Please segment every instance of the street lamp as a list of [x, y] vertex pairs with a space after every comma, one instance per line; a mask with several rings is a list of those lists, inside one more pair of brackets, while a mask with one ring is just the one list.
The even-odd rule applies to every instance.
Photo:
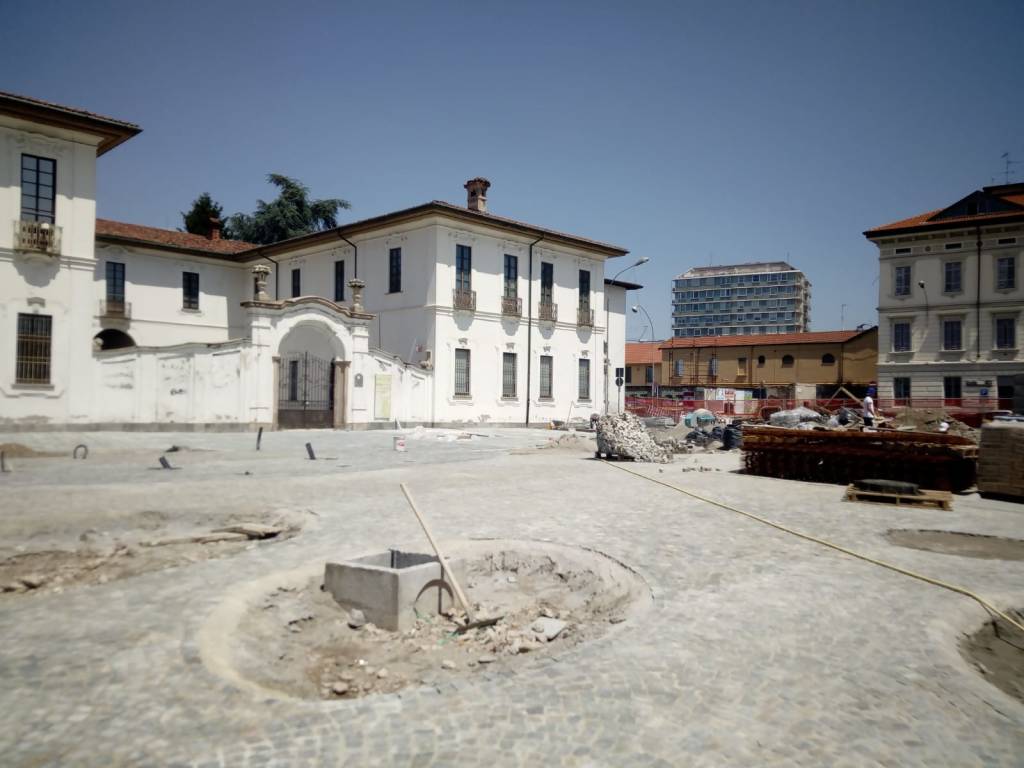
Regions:
[[651, 345], [652, 352], [651, 355], [651, 391], [652, 405], [655, 394], [654, 356], [657, 349], [656, 341], [653, 340], [655, 335], [653, 331], [653, 322], [645, 308], [638, 304], [632, 307], [632, 313], [639, 313], [641, 310], [647, 319], [651, 329], [652, 340]]
[[[604, 389], [605, 413], [609, 413], [609, 385], [611, 369], [610, 364], [610, 346], [609, 342], [610, 314], [610, 303], [606, 289], [605, 294], [606, 314], [604, 347], [605, 351], [605, 366]], [[612, 283], [621, 275], [625, 272], [635, 267], [640, 266], [650, 261], [649, 257], [642, 256], [634, 263], [618, 272], [610, 279]]]

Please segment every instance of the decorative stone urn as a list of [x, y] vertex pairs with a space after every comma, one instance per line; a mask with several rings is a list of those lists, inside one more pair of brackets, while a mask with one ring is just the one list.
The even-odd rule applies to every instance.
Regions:
[[363, 312], [363, 290], [365, 286], [365, 282], [358, 279], [351, 279], [348, 283], [352, 293], [352, 310], [355, 312]]
[[269, 296], [266, 291], [267, 285], [267, 280], [271, 270], [267, 265], [262, 264], [258, 264], [252, 267], [251, 271], [255, 278], [255, 291], [254, 300], [259, 301], [269, 301]]

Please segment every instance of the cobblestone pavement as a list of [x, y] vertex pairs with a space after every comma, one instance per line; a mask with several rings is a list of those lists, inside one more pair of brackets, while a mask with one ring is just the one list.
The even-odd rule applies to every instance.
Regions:
[[[65, 504], [84, 516], [97, 507], [187, 509], [205, 505], [265, 505], [313, 510], [316, 522], [294, 539], [229, 557], [101, 585], [0, 602], [0, 754], [4, 765], [397, 766], [457, 765], [704, 766], [1020, 765], [1024, 749], [1024, 707], [987, 683], [957, 652], [958, 637], [982, 624], [987, 615], [969, 599], [835, 553], [626, 474], [578, 453], [552, 449], [519, 456], [496, 451], [457, 462], [415, 462], [369, 471], [333, 471], [317, 466], [225, 479], [187, 468], [171, 477], [138, 475], [98, 484], [38, 464], [50, 483], [22, 481], [3, 490], [4, 503], [15, 515]], [[408, 482], [441, 538], [541, 538], [596, 548], [638, 569], [653, 590], [654, 606], [641, 618], [550, 660], [528, 661], [513, 671], [485, 671], [442, 688], [409, 688], [401, 693], [335, 703], [265, 699], [237, 689], [203, 665], [197, 635], [210, 615], [238, 586], [277, 571], [390, 545], [425, 546], [397, 485]], [[954, 513], [842, 503], [840, 487], [739, 476], [737, 455], [719, 455], [633, 468], [870, 554], [973, 589], [1007, 608], [1024, 606], [1024, 563], [965, 558], [894, 547], [882, 535], [889, 527], [936, 528], [1015, 536], [1024, 529], [1020, 505], [958, 497]], [[682, 472], [698, 462], [722, 471]]]

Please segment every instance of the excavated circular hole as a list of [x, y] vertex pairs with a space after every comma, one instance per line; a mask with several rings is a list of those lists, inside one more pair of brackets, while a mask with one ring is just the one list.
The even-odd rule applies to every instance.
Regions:
[[[445, 548], [447, 556], [465, 562], [468, 599], [477, 606], [477, 618], [502, 616], [498, 624], [458, 635], [450, 617], [424, 614], [405, 632], [384, 630], [369, 624], [355, 630], [348, 625], [349, 613], [323, 589], [324, 563], [265, 578], [245, 594], [233, 597], [214, 613], [200, 635], [201, 652], [208, 666], [238, 685], [263, 695], [316, 699], [348, 699], [420, 685], [438, 686], [454, 679], [522, 664], [597, 638], [635, 618], [652, 604], [651, 590], [636, 572], [599, 552], [541, 542], [488, 540], [462, 542]], [[540, 618], [549, 630], [565, 623], [550, 640], [534, 629]]]
[[[985, 623], [982, 627], [972, 634], [965, 637], [960, 643], [960, 651], [964, 658], [988, 681], [1004, 692], [1024, 703], [1024, 633], [1001, 619], [996, 619]], [[1013, 618], [1018, 621], [1024, 619], [1024, 613], [1018, 610]]]
[[984, 559], [1017, 560], [1024, 560], [1024, 540], [954, 531], [901, 529], [891, 529], [885, 535], [894, 545], [932, 552]]

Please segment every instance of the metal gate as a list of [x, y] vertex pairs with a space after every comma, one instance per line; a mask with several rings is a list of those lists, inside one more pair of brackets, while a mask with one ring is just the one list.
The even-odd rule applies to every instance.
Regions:
[[280, 358], [280, 376], [278, 398], [278, 424], [280, 428], [329, 428], [334, 426], [334, 362], [306, 353], [287, 355]]

